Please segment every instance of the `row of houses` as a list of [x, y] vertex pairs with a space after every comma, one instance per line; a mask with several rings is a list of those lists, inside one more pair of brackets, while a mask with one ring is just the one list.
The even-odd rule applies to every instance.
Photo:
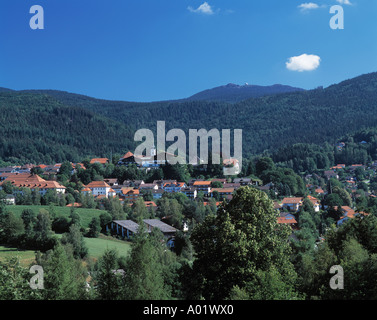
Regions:
[[[290, 225], [293, 229], [297, 229], [297, 222], [294, 214], [298, 213], [302, 207], [304, 198], [300, 197], [288, 197], [290, 198], [285, 198], [279, 203], [274, 201], [274, 208], [279, 212], [278, 223]], [[336, 223], [338, 227], [346, 221], [360, 215], [366, 216], [370, 214], [363, 212], [358, 212], [348, 206], [343, 206], [339, 208], [339, 209], [343, 214]], [[313, 206], [315, 212], [320, 212], [320, 200], [310, 195], [306, 197], [312, 202]], [[332, 209], [339, 210], [336, 206]], [[288, 209], [288, 213], [286, 210], [283, 209]]]
[[[348, 206], [341, 206], [340, 210], [343, 214], [343, 215], [337, 222], [337, 226], [339, 226], [343, 224], [345, 222], [350, 219], [353, 219], [354, 217], [362, 215], [363, 216], [367, 216], [370, 214], [363, 212], [357, 212], [353, 209]], [[335, 210], [338, 210], [338, 207], [334, 207]]]
[[[177, 157], [173, 154], [165, 152], [158, 152], [154, 145], [150, 150], [149, 154], [141, 156], [142, 155], [135, 155], [130, 151], [120, 158], [117, 165], [121, 166], [125, 165], [127, 166], [131, 165], [135, 165], [140, 168], [144, 169], [148, 169], [159, 168], [160, 166], [165, 164], [173, 159]], [[227, 169], [228, 168], [232, 167], [234, 171], [233, 174], [236, 175], [240, 173], [240, 167], [238, 159], [231, 158], [229, 159], [223, 159], [223, 169], [225, 174]], [[202, 160], [198, 156], [194, 165], [199, 165], [204, 164]], [[181, 162], [186, 160], [185, 159], [181, 159]]]
[[[84, 194], [91, 194], [98, 199], [103, 198], [119, 197], [123, 201], [127, 200], [132, 203], [136, 201], [143, 193], [148, 192], [151, 194], [154, 200], [160, 199], [164, 193], [182, 193], [192, 200], [196, 199], [200, 192], [206, 197], [209, 198], [213, 197], [217, 193], [221, 199], [226, 199], [230, 200], [234, 191], [242, 186], [251, 185], [258, 185], [261, 181], [258, 179], [244, 178], [237, 178], [232, 182], [228, 182], [227, 179], [214, 179], [210, 181], [196, 179], [192, 179], [187, 183], [174, 180], [156, 180], [151, 183], [146, 183], [142, 180], [126, 180], [120, 185], [116, 179], [106, 179], [103, 181], [94, 181], [83, 187], [82, 192]], [[217, 188], [213, 187], [214, 182], [217, 182]]]

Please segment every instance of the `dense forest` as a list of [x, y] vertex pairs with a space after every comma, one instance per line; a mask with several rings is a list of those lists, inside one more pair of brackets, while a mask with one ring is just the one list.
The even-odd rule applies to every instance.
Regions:
[[[166, 121], [166, 130], [180, 128], [186, 132], [190, 129], [243, 129], [243, 149], [244, 157], [261, 153], [265, 151], [276, 154], [274, 161], [279, 162], [282, 153], [276, 151], [299, 143], [321, 145], [316, 149], [324, 148], [326, 154], [331, 153], [333, 145], [343, 137], [358, 132], [354, 137], [355, 141], [373, 139], [374, 131], [365, 130], [375, 126], [377, 122], [377, 73], [371, 73], [322, 89], [278, 94], [255, 98], [232, 104], [223, 102], [197, 101], [167, 101], [148, 103], [140, 103], [100, 100], [81, 95], [58, 91], [48, 90], [22, 91], [0, 91], [1, 139], [0, 157], [5, 161], [14, 162], [60, 162], [67, 159], [74, 161], [79, 157], [92, 156], [107, 156], [112, 152], [122, 153], [134, 148], [133, 134], [137, 129], [146, 128], [155, 130], [157, 120]], [[319, 157], [315, 159], [318, 168], [325, 167], [326, 159]], [[344, 153], [333, 161], [347, 162], [347, 154]], [[373, 157], [375, 154], [373, 141], [366, 153]], [[292, 166], [302, 166], [296, 163]], [[362, 154], [361, 160], [366, 157]], [[330, 155], [329, 162], [333, 160]]]
[[66, 106], [55, 99], [46, 95], [12, 92], [5, 92], [0, 94], [0, 158], [4, 161], [14, 164], [22, 164], [39, 162], [48, 164], [65, 161], [80, 161], [84, 155], [108, 155], [112, 152], [131, 149], [133, 144], [133, 131], [122, 123], [109, 119], [83, 108]]

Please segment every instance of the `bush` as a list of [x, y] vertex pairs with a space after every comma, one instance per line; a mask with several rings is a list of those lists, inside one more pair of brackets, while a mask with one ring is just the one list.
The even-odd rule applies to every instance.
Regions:
[[65, 217], [58, 217], [54, 219], [52, 223], [52, 230], [56, 232], [57, 233], [64, 233], [69, 231], [70, 223], [70, 221]]

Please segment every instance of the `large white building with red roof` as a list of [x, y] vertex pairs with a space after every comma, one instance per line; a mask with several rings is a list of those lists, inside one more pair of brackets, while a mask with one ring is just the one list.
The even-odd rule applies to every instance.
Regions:
[[28, 188], [33, 191], [35, 190], [39, 190], [39, 192], [42, 196], [45, 195], [48, 190], [54, 190], [58, 193], [65, 194], [66, 187], [55, 181], [49, 181], [45, 180], [39, 176], [34, 174], [26, 173], [9, 173], [0, 183], [0, 190], [2, 190], [3, 184], [8, 182], [12, 184], [12, 186], [20, 189], [20, 192], [22, 192], [22, 188]]
[[115, 195], [115, 191], [113, 190], [112, 190], [111, 186], [104, 181], [92, 181], [92, 182], [85, 186], [83, 190], [85, 190], [85, 192], [88, 192], [90, 190], [92, 195], [96, 197], [99, 196], [105, 196], [107, 197]]

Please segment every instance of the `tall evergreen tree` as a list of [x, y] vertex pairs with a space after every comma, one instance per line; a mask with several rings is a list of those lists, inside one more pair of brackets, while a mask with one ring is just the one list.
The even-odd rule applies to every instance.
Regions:
[[116, 272], [119, 266], [118, 261], [119, 258], [118, 253], [115, 249], [106, 249], [102, 256], [99, 259], [95, 273], [94, 279], [96, 284], [96, 292], [99, 299], [108, 300], [116, 300], [122, 297], [122, 273], [118, 274]]
[[127, 261], [125, 273], [125, 277], [124, 298], [128, 300], [155, 300], [168, 299], [170, 295], [164, 283], [163, 270], [158, 260], [157, 250], [148, 234], [142, 221], [139, 221], [139, 226], [138, 231], [134, 238], [132, 249]]

